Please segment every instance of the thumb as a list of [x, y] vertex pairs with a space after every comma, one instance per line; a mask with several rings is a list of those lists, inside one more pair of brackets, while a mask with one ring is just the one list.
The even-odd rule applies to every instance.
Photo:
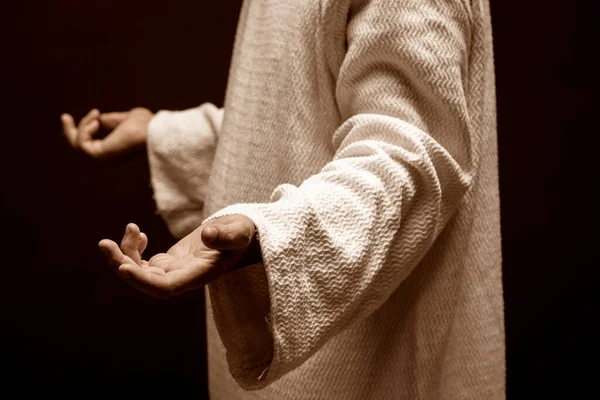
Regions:
[[217, 219], [202, 229], [201, 236], [202, 241], [207, 247], [218, 250], [235, 250], [242, 251], [247, 249], [250, 244], [255, 234], [254, 224], [248, 217], [241, 217], [234, 220], [229, 218], [227, 222], [223, 222]]
[[129, 112], [112, 112], [110, 113], [104, 113], [100, 114], [99, 118], [100, 124], [106, 128], [113, 129], [117, 127], [121, 123], [129, 116]]

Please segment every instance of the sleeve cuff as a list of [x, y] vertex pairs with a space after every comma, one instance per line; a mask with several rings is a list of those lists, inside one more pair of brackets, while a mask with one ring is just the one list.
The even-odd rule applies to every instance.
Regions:
[[159, 111], [148, 124], [148, 134], [147, 149], [151, 184], [154, 194], [157, 212], [165, 221], [171, 233], [177, 238], [181, 238], [201, 224], [205, 192], [205, 187], [211, 171], [217, 143], [217, 133], [220, 128], [223, 111], [208, 102], [199, 107], [183, 111]]
[[226, 215], [241, 214], [251, 219], [257, 228], [262, 256], [262, 262], [230, 273], [209, 284], [212, 308], [216, 326], [222, 341], [227, 351], [227, 360], [230, 372], [238, 384], [246, 390], [254, 390], [264, 388], [298, 366], [308, 358], [308, 351], [297, 351], [304, 345], [297, 342], [298, 337], [293, 332], [306, 332], [303, 328], [295, 330], [293, 318], [298, 312], [304, 316], [299, 319], [304, 319], [308, 311], [304, 305], [305, 292], [297, 281], [302, 276], [299, 271], [289, 271], [290, 266], [286, 264], [288, 257], [282, 246], [289, 241], [279, 236], [294, 230], [281, 229], [286, 223], [288, 213], [293, 213], [299, 199], [287, 199], [269, 203], [252, 203], [231, 205], [208, 217], [203, 223]]

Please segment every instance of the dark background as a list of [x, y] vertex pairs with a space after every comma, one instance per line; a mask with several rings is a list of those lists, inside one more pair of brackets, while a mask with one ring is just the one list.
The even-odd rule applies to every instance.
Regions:
[[[71, 112], [77, 120], [95, 106], [102, 111], [119, 111], [142, 105], [152, 110], [189, 108], [207, 101], [222, 105], [240, 1], [213, 2], [191, 1], [47, 1], [3, 3], [0, 24], [2, 94], [0, 156], [2, 224], [0, 286], [1, 322], [0, 334], [1, 386], [3, 391], [18, 390], [19, 397], [38, 392], [75, 398], [95, 396], [204, 397], [207, 389], [203, 294], [199, 292], [164, 301], [153, 300], [123, 284], [105, 264], [95, 244], [102, 238], [120, 238], [127, 222], [134, 221], [149, 235], [148, 254], [165, 250], [174, 242], [160, 218], [154, 214], [146, 155], [142, 153], [124, 162], [98, 163], [72, 151], [60, 133], [60, 113]], [[594, 386], [593, 360], [597, 355], [597, 331], [592, 326], [598, 314], [592, 295], [597, 286], [598, 256], [592, 249], [597, 200], [592, 191], [597, 183], [592, 141], [599, 129], [592, 122], [592, 87], [597, 84], [596, 35], [590, 1], [492, 0], [497, 87], [507, 348], [508, 398], [579, 398]]]

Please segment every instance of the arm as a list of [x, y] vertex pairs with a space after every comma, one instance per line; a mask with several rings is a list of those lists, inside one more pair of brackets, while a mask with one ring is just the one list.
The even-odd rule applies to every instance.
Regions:
[[[367, 316], [382, 305], [425, 255], [471, 185], [476, 163], [473, 153], [475, 137], [470, 130], [466, 88], [469, 61], [470, 15], [464, 4], [458, 1], [407, 0], [401, 1], [374, 0], [352, 2], [347, 29], [347, 51], [339, 73], [336, 95], [343, 122], [331, 139], [337, 150], [333, 160], [318, 173], [297, 186], [283, 184], [276, 188], [269, 203], [236, 204], [219, 211], [207, 220], [230, 214], [241, 214], [251, 219], [258, 230], [270, 305], [269, 328], [264, 336], [251, 335], [256, 331], [243, 332], [249, 324], [243, 320], [256, 314], [236, 292], [210, 284], [214, 318], [227, 353], [230, 371], [241, 386], [251, 390], [264, 387], [303, 363], [330, 339], [350, 324]], [[272, 357], [264, 363], [263, 350], [272, 348]]]
[[205, 103], [199, 107], [183, 111], [159, 111], [149, 123], [147, 148], [150, 167], [151, 182], [158, 213], [166, 222], [171, 233], [177, 238], [182, 238], [201, 224], [206, 182], [210, 174], [223, 114], [223, 110], [209, 103]]
[[[173, 235], [178, 238], [184, 237], [200, 224], [204, 195], [204, 188], [211, 169], [218, 135], [224, 111], [206, 103], [198, 107], [183, 111], [161, 111], [154, 115], [147, 109], [139, 107], [126, 112], [114, 112], [101, 114], [96, 108], [92, 110], [76, 125], [72, 116], [66, 113], [61, 116], [64, 134], [73, 148], [84, 152], [92, 157], [105, 160], [123, 156], [137, 150], [146, 148], [149, 162], [151, 182], [157, 207], [157, 213], [163, 217]], [[94, 137], [101, 126], [112, 130], [105, 138], [99, 139]]]

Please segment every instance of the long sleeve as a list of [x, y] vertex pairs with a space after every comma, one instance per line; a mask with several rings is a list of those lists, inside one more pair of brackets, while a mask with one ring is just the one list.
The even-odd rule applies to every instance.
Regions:
[[183, 111], [159, 111], [150, 122], [148, 128], [148, 143], [147, 148], [151, 180], [157, 211], [165, 221], [171, 233], [177, 238], [181, 238], [201, 224], [205, 192], [205, 186], [210, 173], [214, 157], [218, 134], [224, 111], [209, 103], [205, 103], [198, 107]]
[[[336, 154], [322, 170], [297, 186], [283, 183], [274, 190], [268, 203], [233, 204], [210, 216], [207, 220], [230, 214], [243, 214], [253, 220], [258, 230], [269, 297], [270, 313], [267, 321], [270, 335], [250, 338], [259, 352], [272, 346], [272, 358], [260, 364], [261, 355], [243, 354], [238, 350], [252, 351], [253, 346], [234, 346], [227, 336], [240, 335], [241, 326], [220, 306], [213, 306], [214, 317], [225, 347], [231, 373], [242, 387], [258, 390], [302, 364], [340, 331], [378, 309], [423, 258], [471, 186], [476, 168], [475, 140], [470, 128], [467, 90], [471, 25], [468, 6], [460, 1], [406, 0], [354, 1], [350, 7], [346, 32], [347, 47], [336, 82], [336, 99], [343, 122], [330, 138]], [[234, 294], [210, 289], [214, 303], [244, 305], [232, 299]]]

